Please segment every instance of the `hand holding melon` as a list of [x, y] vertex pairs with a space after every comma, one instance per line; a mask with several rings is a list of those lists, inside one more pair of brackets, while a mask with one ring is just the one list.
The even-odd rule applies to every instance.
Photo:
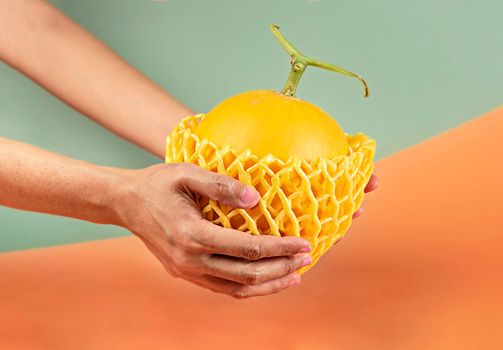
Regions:
[[291, 57], [291, 69], [287, 82], [281, 92], [262, 90], [245, 92], [225, 100], [208, 113], [185, 118], [167, 138], [166, 162], [186, 162], [195, 164], [205, 169], [227, 175], [255, 188], [262, 196], [255, 207], [246, 209], [234, 208], [204, 197], [196, 197], [204, 218], [216, 224], [257, 235], [294, 236], [301, 237], [309, 241], [312, 247], [313, 264], [300, 269], [299, 274], [307, 271], [338, 240], [345, 234], [351, 223], [353, 214], [361, 205], [365, 188], [371, 177], [374, 166], [375, 141], [362, 134], [347, 135], [333, 118], [318, 107], [294, 96], [301, 76], [308, 66], [315, 66], [357, 78], [362, 82], [367, 96], [369, 91], [364, 80], [358, 75], [327, 63], [304, 56], [283, 37], [277, 26], [271, 24], [270, 29]]

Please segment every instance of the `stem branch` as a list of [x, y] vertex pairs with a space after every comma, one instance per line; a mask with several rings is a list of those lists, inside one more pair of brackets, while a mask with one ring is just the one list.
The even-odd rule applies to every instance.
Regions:
[[270, 23], [269, 28], [280, 44], [291, 57], [291, 68], [288, 79], [281, 92], [283, 94], [290, 96], [294, 96], [298, 87], [302, 75], [308, 66], [313, 66], [336, 72], [345, 75], [356, 78], [361, 82], [364, 88], [364, 96], [369, 97], [369, 90], [366, 81], [359, 75], [326, 62], [311, 58], [304, 55], [287, 40], [279, 30], [279, 26]]

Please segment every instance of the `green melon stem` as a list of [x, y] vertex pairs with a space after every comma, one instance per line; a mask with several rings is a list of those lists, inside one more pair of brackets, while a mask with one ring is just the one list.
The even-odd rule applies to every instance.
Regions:
[[312, 66], [321, 68], [339, 73], [345, 75], [356, 78], [361, 82], [364, 88], [364, 96], [369, 97], [369, 90], [366, 81], [359, 75], [339, 67], [304, 55], [287, 40], [280, 31], [278, 26], [270, 23], [269, 28], [281, 45], [291, 57], [291, 68], [288, 79], [281, 92], [283, 94], [289, 96], [295, 96], [296, 91], [302, 75], [308, 66]]

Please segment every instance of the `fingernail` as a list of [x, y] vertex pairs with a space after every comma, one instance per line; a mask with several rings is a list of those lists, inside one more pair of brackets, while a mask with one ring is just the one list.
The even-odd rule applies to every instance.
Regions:
[[307, 244], [299, 250], [300, 253], [304, 253], [311, 252], [312, 249], [309, 243], [305, 243]]
[[312, 262], [313, 261], [311, 256], [308, 256], [304, 258], [301, 264], [301, 267], [304, 267], [311, 264]]
[[291, 279], [289, 283], [289, 286], [294, 286], [299, 284], [300, 282], [300, 276], [296, 274], [294, 274]]
[[244, 189], [244, 190], [241, 197], [241, 200], [244, 205], [250, 205], [254, 204], [258, 200], [259, 196], [258, 192], [253, 188], [248, 186]]

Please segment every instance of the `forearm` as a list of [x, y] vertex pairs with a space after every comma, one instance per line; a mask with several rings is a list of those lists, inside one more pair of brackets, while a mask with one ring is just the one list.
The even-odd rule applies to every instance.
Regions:
[[121, 178], [131, 170], [107, 168], [68, 158], [45, 151], [29, 145], [6, 139], [0, 137], [0, 205], [8, 206], [13, 208], [65, 216], [105, 224], [114, 224], [118, 222], [117, 216], [110, 200], [112, 191], [116, 190]]
[[16, 0], [2, 3], [0, 11], [0, 59], [29, 77], [73, 107], [119, 135], [162, 158], [164, 154], [164, 141], [166, 136], [180, 119], [193, 113], [190, 109], [179, 102], [157, 85], [130, 66], [103, 44], [44, 1], [36, 0]]

